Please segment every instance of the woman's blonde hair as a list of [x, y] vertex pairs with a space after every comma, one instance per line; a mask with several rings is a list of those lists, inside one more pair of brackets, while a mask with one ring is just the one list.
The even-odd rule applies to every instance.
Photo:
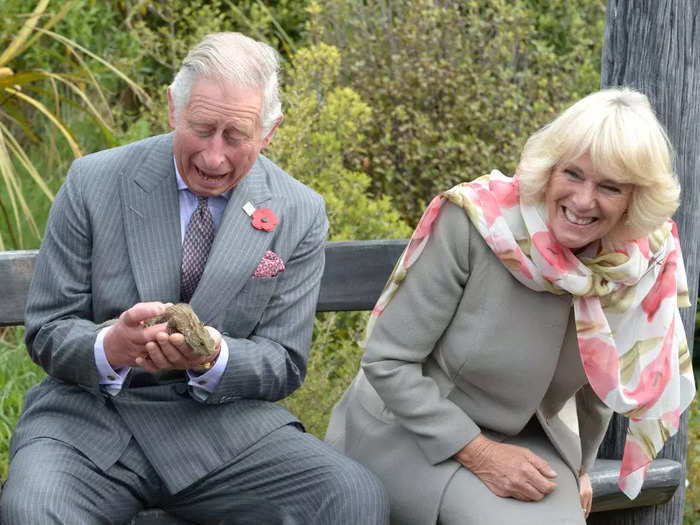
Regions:
[[532, 135], [525, 144], [517, 170], [521, 198], [527, 203], [543, 200], [552, 169], [557, 165], [571, 161], [588, 152], [595, 170], [611, 180], [620, 183], [628, 183], [634, 186], [625, 222], [614, 230], [615, 237], [634, 238], [648, 234], [663, 224], [678, 208], [680, 188], [672, 169], [672, 147], [662, 126], [656, 117], [646, 96], [628, 87], [602, 90], [587, 96], [565, 110], [561, 115]]

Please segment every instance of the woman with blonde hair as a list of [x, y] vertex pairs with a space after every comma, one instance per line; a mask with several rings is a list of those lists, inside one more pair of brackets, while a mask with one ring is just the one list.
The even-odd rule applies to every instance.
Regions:
[[584, 523], [593, 499], [588, 474], [613, 411], [628, 416], [631, 421], [618, 484], [630, 498], [638, 495], [648, 464], [678, 427], [680, 414], [693, 399], [695, 388], [685, 335], [677, 308], [690, 305], [676, 226], [670, 218], [678, 206], [679, 186], [672, 170], [670, 144], [645, 95], [630, 89], [608, 89], [586, 96], [528, 139], [514, 177], [509, 178], [497, 171], [438, 195], [427, 208], [376, 305], [369, 321], [361, 370], [332, 412], [326, 439], [343, 452], [365, 464], [382, 479], [392, 498], [392, 523], [413, 524]]

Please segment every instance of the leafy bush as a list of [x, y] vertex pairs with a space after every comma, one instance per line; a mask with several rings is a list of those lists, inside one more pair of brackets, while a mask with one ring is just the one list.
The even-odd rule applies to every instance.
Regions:
[[392, 196], [408, 219], [416, 222], [427, 201], [436, 193], [462, 180], [470, 180], [495, 168], [513, 173], [524, 139], [553, 116], [562, 106], [598, 88], [604, 20], [603, 0], [510, 1], [426, 0], [329, 0], [321, 4], [311, 3], [314, 36], [343, 50], [343, 79], [376, 111], [363, 143], [367, 153], [365, 171], [371, 176], [373, 193]]
[[[311, 48], [301, 49], [293, 58], [293, 69], [288, 69], [288, 79], [283, 92], [285, 103], [285, 120], [277, 133], [268, 154], [285, 170], [323, 195], [325, 199], [330, 223], [329, 239], [334, 240], [392, 238], [402, 238], [410, 235], [410, 228], [402, 222], [388, 197], [373, 199], [368, 193], [370, 178], [364, 173], [346, 168], [346, 159], [360, 157], [364, 154], [358, 147], [363, 138], [361, 130], [371, 121], [372, 110], [354, 91], [339, 86], [340, 53], [335, 48], [322, 43]], [[312, 353], [304, 386], [284, 403], [303, 421], [309, 431], [320, 437], [324, 434], [331, 408], [357, 371], [361, 354], [357, 341], [361, 338], [367, 318], [367, 313], [350, 312], [321, 314], [316, 318]]]
[[[187, 52], [208, 33], [224, 31], [240, 31], [277, 48], [282, 54], [283, 59], [288, 60], [305, 34], [304, 23], [306, 16], [304, 0], [275, 0], [264, 2], [257, 0], [174, 0], [164, 3], [153, 2], [149, 0], [127, 0], [118, 2], [125, 31], [133, 41], [138, 43], [141, 54], [140, 66], [136, 72], [142, 86], [153, 98], [152, 110], [134, 108], [137, 118], [124, 118], [124, 132], [117, 142], [123, 144], [151, 135], [168, 132], [166, 88], [171, 82]], [[100, 0], [114, 4], [116, 0]]]

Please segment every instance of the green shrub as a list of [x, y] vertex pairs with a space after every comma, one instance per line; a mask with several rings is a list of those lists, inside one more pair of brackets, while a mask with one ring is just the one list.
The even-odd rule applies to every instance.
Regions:
[[512, 174], [525, 138], [552, 117], [564, 105], [598, 88], [604, 19], [603, 0], [510, 1], [424, 0], [332, 0], [312, 5], [314, 37], [337, 46], [343, 53], [343, 80], [376, 110], [363, 144], [367, 153], [365, 171], [371, 176], [373, 193], [392, 196], [410, 222], [417, 221], [427, 201], [437, 192], [464, 180], [470, 180], [495, 168]]
[[[285, 170], [323, 195], [325, 199], [330, 223], [329, 239], [334, 240], [392, 238], [403, 238], [410, 235], [410, 228], [402, 222], [388, 197], [373, 199], [368, 193], [370, 179], [366, 174], [346, 168], [347, 160], [364, 154], [358, 147], [362, 140], [362, 131], [372, 119], [372, 110], [354, 91], [339, 86], [340, 54], [336, 48], [323, 44], [297, 51], [283, 92], [285, 103], [285, 120], [278, 131], [268, 154]], [[367, 317], [367, 312], [317, 314], [311, 358], [305, 383], [296, 393], [284, 402], [304, 423], [309, 431], [320, 437], [324, 434], [330, 410], [358, 369], [361, 350], [357, 343], [362, 335]]]
[[[131, 40], [138, 43], [141, 56], [137, 74], [142, 86], [154, 98], [151, 110], [136, 108], [137, 117], [131, 119], [129, 114], [122, 120], [124, 133], [118, 138], [118, 144], [125, 144], [147, 136], [171, 131], [168, 124], [166, 90], [180, 66], [187, 52], [208, 33], [224, 31], [239, 31], [266, 42], [279, 50], [286, 61], [299, 43], [304, 38], [305, 0], [207, 0], [174, 0], [164, 3], [159, 3], [148, 0], [128, 0], [117, 2], [122, 13], [124, 30]], [[116, 0], [102, 0], [114, 4]]]
[[294, 58], [293, 68], [288, 69], [289, 77], [284, 88], [285, 118], [268, 152], [285, 170], [323, 195], [325, 199], [330, 223], [329, 239], [335, 240], [404, 237], [410, 232], [402, 222], [388, 197], [374, 199], [367, 193], [371, 180], [365, 173], [346, 168], [346, 159], [361, 157], [363, 153], [359, 146], [363, 139], [362, 133], [372, 118], [372, 110], [353, 90], [338, 86], [340, 55], [336, 48], [323, 44], [300, 50]]

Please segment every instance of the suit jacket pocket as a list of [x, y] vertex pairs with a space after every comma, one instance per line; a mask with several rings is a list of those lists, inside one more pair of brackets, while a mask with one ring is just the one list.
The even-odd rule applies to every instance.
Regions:
[[279, 276], [263, 278], [251, 278], [237, 295], [235, 300], [228, 309], [226, 317], [226, 330], [233, 337], [248, 337], [260, 321], [265, 310], [277, 288]]

